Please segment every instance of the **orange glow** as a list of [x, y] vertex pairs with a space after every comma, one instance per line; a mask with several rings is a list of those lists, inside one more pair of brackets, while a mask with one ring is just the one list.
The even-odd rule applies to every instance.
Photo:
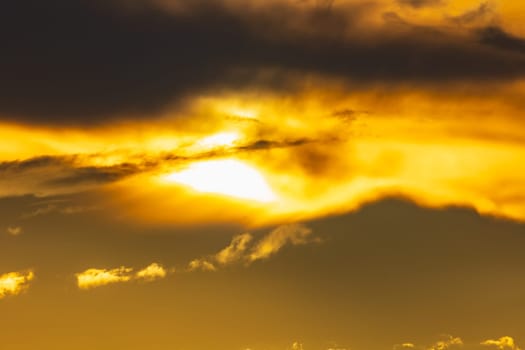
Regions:
[[169, 182], [173, 182], [185, 185], [203, 193], [211, 193], [262, 202], [270, 202], [276, 199], [274, 194], [262, 175], [255, 169], [237, 160], [219, 160], [215, 161], [199, 162], [190, 165], [187, 169], [165, 176], [164, 179]]
[[[483, 213], [524, 221], [525, 165], [525, 137], [518, 104], [501, 96], [523, 91], [523, 81], [500, 87], [499, 94], [483, 99], [469, 95], [405, 91], [401, 90], [385, 96], [372, 92], [361, 92], [348, 97], [336, 83], [326, 83], [324, 90], [309, 88], [284, 100], [274, 95], [246, 94], [212, 96], [195, 100], [191, 108], [184, 111], [192, 120], [176, 113], [146, 124], [137, 121], [90, 130], [39, 129], [20, 126], [0, 126], [0, 132], [9, 142], [3, 144], [17, 149], [0, 152], [3, 161], [21, 160], [45, 155], [60, 156], [74, 155], [74, 167], [107, 167], [136, 166], [137, 172], [104, 185], [103, 189], [111, 193], [108, 204], [118, 206], [118, 210], [133, 213], [133, 219], [157, 222], [222, 221], [239, 221], [255, 225], [323, 216], [355, 209], [367, 202], [390, 196], [405, 196], [422, 205], [436, 207], [459, 205], [471, 207]], [[0, 191], [5, 195], [32, 193], [56, 194], [101, 188], [99, 183], [81, 183], [73, 187], [46, 187], [32, 174], [6, 177], [0, 183]], [[194, 122], [207, 120], [206, 128], [194, 126]], [[200, 207], [198, 212], [189, 210], [190, 204]], [[174, 210], [182, 215], [170, 215]]]

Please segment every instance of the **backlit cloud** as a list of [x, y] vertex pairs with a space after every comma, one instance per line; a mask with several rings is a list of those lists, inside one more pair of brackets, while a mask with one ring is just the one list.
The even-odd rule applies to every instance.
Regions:
[[481, 342], [481, 345], [492, 347], [495, 347], [501, 350], [520, 350], [520, 349], [513, 338], [508, 336], [504, 336], [500, 338], [495, 340], [491, 339]]
[[450, 335], [447, 335], [443, 336], [444, 339], [438, 341], [426, 349], [429, 350], [446, 350], [450, 348], [459, 347], [463, 346], [464, 344], [462, 339], [458, 337], [454, 337]]
[[192, 260], [188, 265], [187, 271], [216, 271], [218, 265], [227, 265], [235, 263], [250, 263], [259, 260], [268, 258], [277, 253], [285, 246], [289, 244], [294, 245], [301, 245], [313, 242], [319, 242], [318, 238], [311, 238], [312, 230], [301, 224], [288, 224], [276, 228], [269, 233], [263, 236], [256, 242], [250, 233], [246, 233], [235, 236], [232, 240], [229, 245], [217, 253], [209, 256]]
[[216, 271], [217, 269], [213, 263], [204, 259], [195, 259], [191, 261], [188, 264], [187, 270], [190, 272], [199, 271]]
[[248, 258], [251, 261], [265, 259], [275, 254], [287, 244], [296, 245], [301, 245], [310, 242], [310, 235], [312, 234], [312, 230], [307, 227], [300, 224], [291, 224], [278, 227], [260, 240], [251, 251]]
[[123, 267], [113, 269], [102, 269], [92, 268], [80, 273], [76, 274], [77, 282], [78, 287], [82, 289], [89, 289], [106, 285], [111, 284], [118, 283], [127, 282], [131, 280], [133, 276], [131, 274], [133, 268]]
[[29, 283], [33, 280], [34, 274], [31, 270], [26, 272], [12, 272], [0, 275], [0, 299], [12, 295], [17, 295], [25, 291], [29, 287]]
[[167, 275], [168, 271], [161, 265], [157, 263], [152, 263], [152, 264], [137, 272], [136, 271], [135, 277], [136, 279], [140, 279], [148, 281], [153, 281], [159, 279], [165, 278]]
[[91, 268], [75, 275], [77, 279], [77, 286], [81, 289], [89, 289], [117, 283], [121, 283], [135, 281], [142, 281], [151, 282], [165, 278], [168, 274], [175, 270], [168, 270], [158, 263], [152, 263], [146, 267], [135, 272], [134, 273], [135, 268], [120, 266], [122, 267], [111, 269], [107, 269]]
[[247, 233], [233, 237], [231, 244], [216, 254], [215, 259], [217, 262], [223, 265], [229, 264], [238, 261], [242, 259], [244, 254], [253, 238], [251, 234]]

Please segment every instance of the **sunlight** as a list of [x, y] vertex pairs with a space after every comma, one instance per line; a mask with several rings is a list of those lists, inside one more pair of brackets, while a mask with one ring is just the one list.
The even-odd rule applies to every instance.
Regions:
[[234, 132], [220, 132], [222, 133], [215, 134], [207, 137], [199, 141], [198, 141], [197, 145], [206, 149], [211, 148], [227, 146], [231, 146], [239, 139], [239, 135]]
[[164, 178], [168, 181], [177, 183], [188, 186], [199, 192], [206, 193], [211, 193], [261, 202], [269, 202], [273, 201], [277, 198], [264, 178], [257, 170], [240, 161], [234, 160], [216, 160], [194, 163], [182, 171], [169, 174]]

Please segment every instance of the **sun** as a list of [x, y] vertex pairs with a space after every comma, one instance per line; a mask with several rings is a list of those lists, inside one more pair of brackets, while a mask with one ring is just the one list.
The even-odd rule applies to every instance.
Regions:
[[201, 193], [212, 193], [236, 198], [249, 200], [266, 203], [276, 200], [276, 196], [263, 176], [254, 168], [240, 161], [230, 159], [228, 160], [218, 160], [198, 162], [192, 164], [187, 168], [181, 171], [169, 174], [164, 177], [165, 181], [181, 184], [189, 187]]

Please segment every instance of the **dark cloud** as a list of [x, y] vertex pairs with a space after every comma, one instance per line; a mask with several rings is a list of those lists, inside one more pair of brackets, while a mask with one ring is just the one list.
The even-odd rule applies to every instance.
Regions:
[[304, 73], [341, 78], [349, 82], [381, 82], [385, 83], [412, 82], [428, 83], [455, 80], [489, 80], [512, 79], [525, 74], [525, 56], [486, 43], [486, 35], [457, 35], [437, 30], [424, 31], [409, 27], [397, 35], [387, 28], [377, 34], [360, 32], [355, 24], [365, 9], [341, 9], [335, 5], [299, 11], [283, 5], [278, 9], [254, 11], [222, 6], [216, 1], [191, 5], [184, 11], [171, 12], [140, 2], [139, 9], [122, 9], [116, 1], [21, 0], [3, 3], [0, 13], [0, 38], [2, 54], [0, 58], [0, 114], [17, 122], [72, 124], [88, 124], [105, 122], [110, 117], [147, 116], [160, 111], [185, 96], [217, 89], [231, 89], [257, 87], [287, 88], [291, 77], [304, 77]]
[[85, 167], [74, 168], [66, 175], [61, 175], [57, 174], [57, 178], [51, 180], [46, 184], [53, 186], [72, 186], [84, 184], [101, 184], [110, 183], [124, 178], [137, 173], [141, 170], [137, 165], [122, 163], [124, 164], [118, 164], [114, 166], [98, 167], [91, 166]]
[[298, 139], [278, 141], [262, 139], [263, 140], [258, 140], [250, 144], [242, 146], [237, 147], [236, 150], [241, 151], [252, 151], [269, 149], [278, 148], [285, 148], [301, 146], [307, 144], [311, 143], [316, 142], [315, 140], [305, 139]]
[[512, 35], [507, 33], [500, 28], [496, 27], [487, 27], [480, 31], [480, 39], [483, 44], [490, 45], [502, 49], [514, 51], [521, 53], [525, 53], [525, 40]]
[[56, 156], [42, 156], [21, 160], [0, 162], [0, 197], [6, 193], [10, 196], [13, 192], [9, 189], [15, 188], [19, 189], [27, 185], [27, 191], [22, 193], [32, 194], [36, 193], [45, 194], [59, 192], [75, 192], [82, 191], [95, 186], [112, 183], [133, 175], [154, 171], [162, 165], [170, 164], [175, 165], [184, 164], [194, 161], [204, 160], [234, 155], [238, 153], [287, 148], [294, 148], [315, 143], [319, 144], [336, 140], [328, 140], [300, 138], [277, 140], [261, 139], [236, 146], [219, 148], [209, 151], [187, 155], [183, 155], [181, 149], [155, 155], [137, 155], [133, 162], [125, 162], [104, 166], [87, 165], [92, 157], [101, 156], [104, 154]]
[[445, 2], [442, 0], [398, 0], [398, 2], [402, 5], [410, 6], [415, 8], [419, 8], [431, 6], [436, 6], [441, 5]]
[[27, 171], [39, 168], [49, 167], [56, 166], [60, 166], [66, 163], [71, 163], [72, 157], [43, 156], [42, 156], [32, 158], [23, 160], [0, 162], [0, 173], [4, 176], [8, 176], [20, 172]]
[[17, 194], [24, 187], [23, 193], [29, 193], [33, 194], [37, 193], [44, 194], [84, 190], [87, 187], [110, 183], [145, 170], [148, 163], [132, 164], [124, 163], [107, 166], [85, 166], [81, 164], [82, 156], [42, 156], [19, 161], [9, 161], [0, 163], [0, 185], [3, 193], [11, 194], [13, 188]]
[[478, 5], [480, 6], [465, 12], [457, 16], [451, 18], [452, 22], [462, 25], [466, 25], [478, 22], [479, 21], [484, 21], [493, 19], [495, 15], [493, 7], [489, 2], [483, 2]]

